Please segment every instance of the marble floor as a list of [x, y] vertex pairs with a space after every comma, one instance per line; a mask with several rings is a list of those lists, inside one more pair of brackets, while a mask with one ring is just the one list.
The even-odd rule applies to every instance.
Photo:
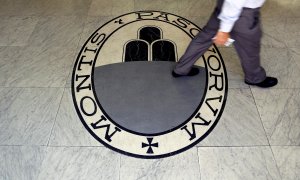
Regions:
[[267, 0], [262, 10], [263, 34], [261, 58], [262, 63], [269, 75], [276, 76], [280, 83], [272, 89], [261, 89], [243, 84], [243, 73], [236, 53], [232, 47], [219, 47], [227, 68], [229, 87], [226, 107], [218, 124], [211, 134], [197, 145], [182, 153], [166, 158], [149, 160], [134, 158], [117, 153], [105, 147], [92, 137], [83, 126], [75, 110], [71, 94], [71, 74], [74, 63], [81, 47], [91, 34], [101, 25], [119, 15], [138, 10], [159, 10], [176, 14], [186, 18], [203, 27], [214, 7], [216, 0], [50, 0], [0, 0], [0, 163], [0, 180], [65, 179], [112, 179], [129, 180], [133, 179], [208, 180], [212, 179], [219, 180], [251, 179], [263, 180], [267, 179], [300, 180], [300, 10], [300, 0]]

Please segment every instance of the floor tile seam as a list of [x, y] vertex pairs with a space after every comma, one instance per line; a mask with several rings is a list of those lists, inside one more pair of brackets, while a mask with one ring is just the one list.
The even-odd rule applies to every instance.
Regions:
[[[275, 87], [270, 89], [271, 90], [300, 90], [300, 87], [277, 87], [279, 88]], [[251, 89], [262, 89], [264, 88], [260, 88], [255, 86], [250, 86]], [[280, 81], [279, 82], [280, 84]]]
[[[43, 89], [64, 88], [70, 88], [72, 87], [68, 87], [66, 82], [65, 86], [55, 86], [51, 87], [41, 86], [36, 87], [36, 86], [31, 87], [29, 86], [0, 86], [0, 88], [4, 89], [15, 88], [32, 89]], [[271, 90], [300, 90], [300, 86], [299, 88], [297, 87], [282, 87], [276, 88], [276, 87]], [[251, 87], [228, 87], [228, 89], [247, 89], [254, 88], [261, 89], [257, 87], [253, 87], [249, 86]], [[68, 77], [72, 72], [72, 68], [71, 71], [69, 73]], [[232, 79], [228, 79], [229, 82]]]
[[[28, 45], [16, 46], [12, 46], [8, 45], [2, 46], [0, 44], [0, 48], [18, 48], [22, 50], [28, 48], [39, 48], [43, 50], [43, 48], [47, 47], [47, 44], [40, 45], [36, 45], [26, 44]], [[76, 50], [68, 49], [65, 50], [65, 46], [61, 45], [58, 45], [52, 48], [59, 48], [64, 49], [64, 52], [70, 53], [75, 51]], [[45, 50], [44, 52], [46, 52]]]
[[[83, 47], [79, 48], [81, 45], [80, 44], [83, 40], [83, 36], [84, 30], [86, 27], [88, 22], [87, 21], [90, 16], [88, 14], [83, 18], [85, 19], [83, 24], [83, 28], [81, 30], [79, 39], [77, 43], [76, 49], [76, 53], [75, 51], [74, 55], [71, 68], [68, 74], [67, 78], [69, 78], [72, 73], [73, 73], [73, 69], [75, 64], [77, 60], [77, 57], [79, 52], [77, 52], [78, 50], [83, 48], [84, 45], [82, 45], [82, 46]], [[68, 83], [66, 82], [70, 79], [66, 79], [65, 84], [64, 88], [65, 87], [66, 87]], [[98, 16], [101, 17], [111, 17], [109, 16]], [[89, 7], [89, 10], [92, 3], [92, 0]], [[72, 82], [72, 79], [71, 80]]]
[[[76, 51], [81, 50], [83, 48], [84, 44], [82, 46], [79, 50], [79, 48], [81, 41], [83, 41], [82, 37], [85, 29], [87, 27], [88, 21], [86, 21], [90, 18], [95, 18], [92, 16], [87, 15], [86, 17], [85, 15], [85, 18], [82, 29], [80, 33], [80, 35], [79, 40], [77, 44]], [[77, 56], [79, 52], [78, 51], [75, 55], [75, 57]], [[98, 16], [101, 17], [110, 17], [108, 16]], [[73, 65], [76, 61], [76, 58], [74, 62]]]
[[77, 51], [80, 45], [79, 46], [83, 32], [83, 28], [82, 27], [82, 31], [81, 31], [79, 40], [76, 47], [76, 52], [75, 50], [73, 55], [72, 62], [72, 63], [69, 70], [68, 74], [65, 79], [64, 87], [66, 87], [68, 83], [67, 82], [68, 80], [72, 81], [72, 76], [70, 80], [69, 78], [72, 73], [73, 73], [73, 69], [77, 59], [78, 53]]
[[31, 144], [27, 145], [0, 145], [0, 147], [38, 147], [53, 148], [107, 148], [104, 146], [63, 146], [47, 145], [38, 145]]
[[[68, 148], [66, 147], [73, 148], [106, 148], [106, 146], [78, 146], [74, 145], [70, 146], [66, 145], [36, 145], [32, 144], [24, 145], [8, 145], [2, 144], [4, 145], [0, 145], [0, 147], [45, 147], [62, 148]], [[270, 145], [272, 146], [266, 145], [255, 145], [253, 146], [195, 146], [195, 148], [243, 148], [260, 147], [284, 147], [288, 148], [289, 147], [300, 148], [300, 145]]]
[[229, 145], [227, 146], [195, 146], [198, 148], [228, 148], [226, 147], [231, 148], [235, 148], [246, 147], [250, 147], [248, 148], [253, 147], [269, 147], [269, 145], [247, 145], [233, 146], [235, 145], [231, 146]]
[[298, 145], [272, 145], [269, 147], [295, 147], [300, 148], [300, 144]]
[[[82, 17], [86, 17], [84, 16], [76, 15], [60, 16], [55, 16], [51, 15], [45, 16], [39, 15], [41, 16], [36, 16], [38, 17], [38, 21], [35, 26], [31, 34], [28, 39], [29, 42], [30, 40], [34, 36], [34, 32], [37, 30], [37, 26], [42, 22], [43, 22], [43, 18], [63, 18], [78, 17], [76, 18]], [[29, 44], [28, 45], [28, 46], [33, 47], [42, 47], [40, 46], [33, 46]], [[65, 46], [61, 46], [61, 47], [62, 48], [66, 47]], [[56, 46], [56, 47], [60, 47], [60, 46]], [[46, 46], [45, 44], [44, 46]]]
[[265, 134], [266, 137], [268, 142], [269, 146], [268, 146], [271, 152], [273, 160], [275, 164], [277, 172], [279, 175], [281, 180], [282, 180], [282, 177], [280, 172], [279, 169], [275, 156], [271, 147], [271, 145], [270, 140], [268, 136], [264, 125], [261, 117], [261, 113], [259, 112], [255, 97], [253, 93], [252, 88], [250, 88], [250, 89], [253, 99], [254, 100], [257, 111], [257, 112], [259, 115], [261, 124], [264, 130]]
[[[250, 89], [250, 87], [228, 87], [229, 90], [244, 89]], [[230, 81], [230, 80], [229, 79], [229, 81]]]
[[275, 157], [275, 155], [271, 146], [270, 145], [270, 150], [272, 154], [273, 159], [275, 163], [277, 171], [279, 175], [281, 180], [283, 179], [282, 176], [282, 175], [279, 168], [278, 163]]
[[0, 15], [0, 19], [4, 20], [2, 19], [6, 18], [37, 18], [37, 19], [41, 16], [39, 15]]
[[121, 180], [121, 161], [122, 157], [123, 156], [119, 155], [119, 174], [118, 179]]
[[[178, 14], [179, 16], [180, 14], [180, 9], [179, 2], [181, 1], [177, 0], [176, 2], [176, 6]], [[200, 179], [201, 179], [201, 178], [200, 177]]]
[[133, 0], [133, 9], [135, 10], [137, 8], [136, 4], [137, 0]]
[[27, 17], [32, 17], [30, 16], [34, 17], [47, 18], [51, 17], [56, 18], [63, 17], [61, 18], [76, 17], [84, 17], [89, 15], [86, 14], [80, 15], [73, 14], [69, 15], [32, 15]]
[[28, 87], [14, 86], [0, 86], [0, 88], [5, 89], [62, 89], [67, 88], [65, 86], [55, 87], [41, 87], [43, 86], [39, 87]]
[[250, 91], [255, 104], [256, 110], [259, 116], [260, 122], [263, 128], [265, 136], [267, 139], [269, 147], [271, 144], [268, 136], [264, 125], [262, 120], [262, 116], [258, 108], [257, 103], [255, 97], [253, 93], [252, 87], [250, 87]]
[[203, 148], [210, 147], [217, 147], [215, 148], [222, 147], [234, 147], [232, 148], [237, 147], [299, 147], [300, 149], [300, 145], [246, 145], [242, 146], [197, 146], [195, 147], [200, 148], [205, 147]]
[[64, 88], [60, 99], [59, 105], [57, 109], [53, 124], [51, 129], [47, 143], [47, 147], [49, 145], [51, 137], [53, 132], [54, 126], [55, 126], [58, 114], [61, 107], [62, 101], [65, 91], [65, 90]]
[[199, 171], [200, 179], [201, 180], [201, 163], [199, 153], [199, 149], [200, 148], [196, 147], [197, 157], [198, 167]]
[[[71, 74], [73, 74], [74, 65], [76, 64], [77, 58], [79, 52], [77, 52], [79, 49], [83, 34], [84, 30], [85, 29], [88, 17], [88, 15], [87, 15], [84, 17], [83, 26], [81, 29], [80, 36], [76, 46], [76, 50], [74, 50], [74, 54], [72, 60], [72, 64], [71, 66], [68, 74], [65, 81], [64, 86], [65, 88], [68, 84], [67, 82], [68, 80], [72, 81], [72, 76], [71, 79], [67, 79], [69, 78]], [[89, 6], [89, 8], [90, 8], [92, 1]], [[82, 49], [81, 47], [80, 49]]]
[[[44, 147], [42, 146], [49, 147], [75, 147], [73, 148], [82, 147], [99, 147], [106, 148], [106, 146], [100, 145], [99, 146], [95, 145], [94, 146], [88, 145], [84, 146], [86, 145], [33, 145], [35, 144], [23, 145], [19, 144], [19, 145], [8, 145], [2, 144], [4, 145], [0, 145], [0, 147], [3, 146], [35, 146]], [[268, 145], [245, 145], [241, 146], [195, 146], [195, 148], [222, 148], [226, 147], [230, 148], [249, 147], [268, 147], [270, 146]], [[300, 148], [300, 145], [271, 145], [270, 147], [291, 147]]]

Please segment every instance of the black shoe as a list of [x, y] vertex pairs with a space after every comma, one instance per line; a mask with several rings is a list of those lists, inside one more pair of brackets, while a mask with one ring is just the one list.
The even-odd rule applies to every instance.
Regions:
[[187, 75], [181, 75], [174, 72], [174, 69], [172, 72], [173, 77], [178, 78], [176, 77], [189, 76], [194, 76], [198, 74], [199, 74], [199, 70], [200, 69], [196, 68], [193, 67]]
[[263, 81], [259, 83], [249, 83], [245, 81], [246, 84], [250, 85], [254, 85], [259, 87], [266, 88], [272, 87], [276, 85], [277, 85], [278, 82], [277, 78], [271, 77], [265, 77], [267, 78]]

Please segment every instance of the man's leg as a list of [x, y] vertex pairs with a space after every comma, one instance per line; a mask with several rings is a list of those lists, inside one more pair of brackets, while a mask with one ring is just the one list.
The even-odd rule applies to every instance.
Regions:
[[194, 38], [193, 39], [186, 50], [184, 54], [180, 59], [174, 70], [175, 73], [181, 75], [187, 75], [190, 71], [195, 62], [202, 56], [213, 43], [212, 38], [214, 37], [218, 30], [220, 21], [217, 17], [218, 15], [218, 10], [215, 10], [207, 24], [199, 34]]
[[263, 82], [266, 78], [266, 73], [264, 69], [260, 63], [260, 46], [262, 34], [259, 17], [259, 9], [243, 9], [240, 18], [236, 22], [231, 33], [231, 37], [235, 40], [234, 45], [237, 52], [239, 56], [241, 63], [245, 76], [245, 82], [253, 84]]

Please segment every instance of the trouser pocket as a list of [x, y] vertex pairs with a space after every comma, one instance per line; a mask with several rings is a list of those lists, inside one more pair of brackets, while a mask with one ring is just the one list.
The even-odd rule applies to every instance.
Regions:
[[252, 22], [249, 29], [251, 30], [252, 29], [256, 28], [258, 26], [260, 19], [260, 13], [258, 12], [254, 12], [254, 13], [253, 17]]

